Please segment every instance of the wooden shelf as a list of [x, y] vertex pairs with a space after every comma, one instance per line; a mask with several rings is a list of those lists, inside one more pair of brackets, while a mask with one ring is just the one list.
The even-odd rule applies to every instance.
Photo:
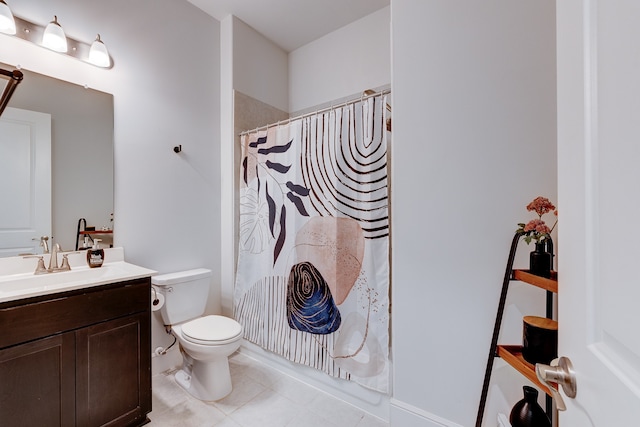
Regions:
[[521, 281], [543, 289], [551, 292], [558, 293], [558, 287], [557, 272], [553, 271], [551, 278], [546, 278], [532, 274], [527, 270], [513, 270], [513, 276], [515, 280]]
[[[553, 293], [558, 294], [558, 273], [552, 270], [549, 279], [532, 274], [529, 270], [514, 270], [513, 265], [518, 245], [524, 233], [522, 230], [517, 230], [512, 240], [501, 292], [485, 373], [479, 407], [475, 427], [481, 427], [490, 384], [491, 376], [495, 358], [499, 357], [551, 397], [550, 389], [538, 380], [535, 371], [535, 366], [527, 362], [522, 355], [522, 345], [498, 345], [498, 341], [509, 288], [510, 282], [516, 280], [545, 290], [546, 304], [546, 319], [553, 319], [554, 303]], [[551, 399], [547, 396], [546, 403], [546, 414], [553, 419]], [[557, 388], [557, 384], [551, 384], [551, 387]]]
[[79, 233], [79, 234], [84, 235], [103, 234], [112, 234], [113, 232], [113, 230], [81, 230]]
[[522, 346], [512, 345], [497, 345], [497, 355], [536, 385], [547, 394], [551, 396], [550, 390], [538, 380], [535, 371], [535, 367], [524, 359], [522, 355]]

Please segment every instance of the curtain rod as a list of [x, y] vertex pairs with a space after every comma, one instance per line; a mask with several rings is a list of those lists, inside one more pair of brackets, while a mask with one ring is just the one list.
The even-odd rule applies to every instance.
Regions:
[[392, 91], [389, 89], [385, 89], [378, 92], [373, 93], [361, 96], [361, 97], [352, 99], [336, 105], [332, 105], [315, 111], [279, 121], [276, 123], [265, 125], [249, 130], [241, 132], [238, 136], [243, 136], [247, 134], [253, 133], [265, 129], [283, 124], [287, 124], [292, 121], [312, 116], [339, 108], [347, 106], [367, 99], [373, 97], [389, 94]]

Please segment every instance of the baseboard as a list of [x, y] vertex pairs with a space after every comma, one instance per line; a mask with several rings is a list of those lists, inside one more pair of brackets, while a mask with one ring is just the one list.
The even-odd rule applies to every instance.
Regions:
[[393, 398], [390, 398], [390, 426], [415, 427], [463, 427], [463, 426], [430, 413], [414, 406]]

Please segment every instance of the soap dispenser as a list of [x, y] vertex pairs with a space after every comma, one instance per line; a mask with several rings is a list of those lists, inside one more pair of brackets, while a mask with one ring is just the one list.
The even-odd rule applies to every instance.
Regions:
[[87, 250], [87, 264], [92, 268], [101, 267], [104, 261], [104, 250], [99, 247], [99, 243], [102, 239], [94, 239], [94, 243], [92, 249]]
[[89, 249], [89, 236], [85, 234], [83, 244], [83, 249], [85, 249], [85, 250]]

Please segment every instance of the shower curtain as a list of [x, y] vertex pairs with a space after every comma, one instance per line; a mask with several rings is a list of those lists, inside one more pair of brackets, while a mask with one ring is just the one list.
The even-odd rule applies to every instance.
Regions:
[[307, 116], [261, 131], [243, 135], [240, 193], [239, 251], [234, 300], [235, 317], [243, 326], [246, 339], [289, 360], [321, 370], [332, 376], [352, 381], [384, 393], [389, 392], [388, 334], [389, 320], [389, 232], [387, 158], [386, 96], [379, 95], [323, 112]]

